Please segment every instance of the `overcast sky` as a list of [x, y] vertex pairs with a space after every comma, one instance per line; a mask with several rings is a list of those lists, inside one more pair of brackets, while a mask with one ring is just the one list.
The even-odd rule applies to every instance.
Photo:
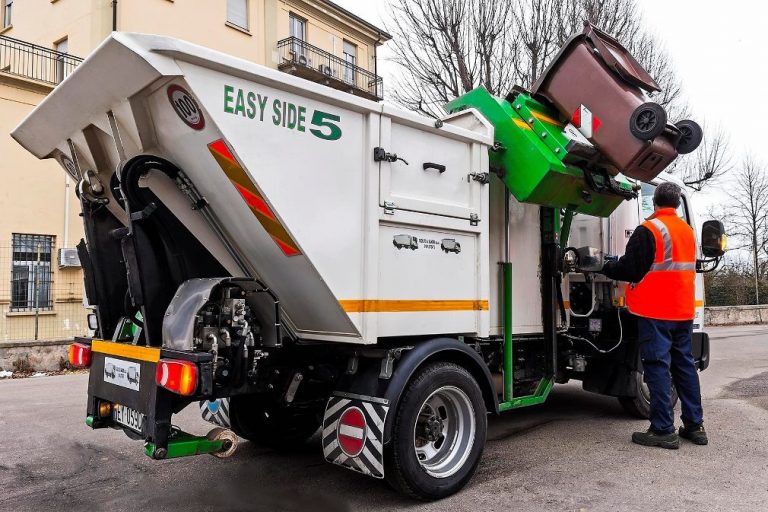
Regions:
[[[765, 62], [768, 52], [768, 3], [755, 0], [731, 0], [724, 2], [705, 0], [636, 0], [641, 9], [646, 28], [653, 32], [671, 57], [683, 85], [683, 94], [691, 107], [692, 117], [698, 121], [721, 126], [730, 138], [732, 154], [737, 162], [748, 152], [760, 160], [768, 162], [768, 145], [761, 121], [768, 120], [768, 100], [762, 97], [764, 91], [768, 93], [768, 67]], [[334, 0], [339, 4], [369, 21], [383, 27], [386, 23], [386, 0]], [[729, 186], [727, 178], [713, 192], [697, 194], [699, 218], [706, 212], [708, 206], [724, 200], [723, 189]], [[385, 77], [385, 91], [388, 76], [398, 71], [395, 66], [385, 63], [388, 53], [385, 47], [379, 54], [381, 74]]]

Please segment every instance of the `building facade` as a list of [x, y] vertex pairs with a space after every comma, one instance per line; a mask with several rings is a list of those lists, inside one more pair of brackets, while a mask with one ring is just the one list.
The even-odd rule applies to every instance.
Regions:
[[89, 54], [114, 30], [160, 34], [180, 38], [373, 100], [383, 98], [383, 83], [377, 72], [377, 47], [391, 39], [387, 33], [328, 0], [0, 0], [0, 181], [0, 341], [40, 338], [67, 338], [87, 332], [82, 273], [77, 263], [76, 248], [83, 236], [74, 182], [52, 161], [38, 161], [8, 136], [11, 130], [62, 80]]

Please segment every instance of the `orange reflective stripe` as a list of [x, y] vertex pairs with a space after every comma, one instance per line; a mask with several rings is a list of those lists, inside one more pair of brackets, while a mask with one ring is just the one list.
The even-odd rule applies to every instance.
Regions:
[[376, 312], [380, 313], [389, 312], [429, 312], [452, 311], [484, 311], [489, 309], [489, 301], [485, 300], [341, 300], [340, 303], [343, 309], [348, 313], [367, 313]]

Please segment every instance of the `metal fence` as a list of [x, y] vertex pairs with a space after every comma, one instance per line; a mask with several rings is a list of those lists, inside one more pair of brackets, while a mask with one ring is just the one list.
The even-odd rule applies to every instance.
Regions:
[[41, 339], [64, 339], [87, 334], [87, 310], [84, 305], [84, 289], [82, 269], [72, 263], [72, 254], [62, 262], [54, 237], [39, 235], [13, 235], [12, 244], [0, 245], [0, 341], [23, 341]]
[[82, 62], [80, 58], [64, 53], [5, 36], [0, 36], [0, 72], [30, 79], [53, 85], [60, 83], [66, 77]]
[[308, 43], [297, 37], [291, 37], [278, 41], [277, 48], [281, 62], [312, 69], [325, 76], [343, 83], [374, 96], [379, 99], [383, 99], [383, 81], [381, 77], [369, 71]]

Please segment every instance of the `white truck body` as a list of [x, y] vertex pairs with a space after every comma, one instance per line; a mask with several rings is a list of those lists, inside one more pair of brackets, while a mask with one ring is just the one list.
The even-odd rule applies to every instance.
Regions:
[[[235, 277], [247, 273], [261, 279], [279, 295], [286, 325], [301, 339], [372, 344], [382, 337], [458, 332], [487, 337], [489, 325], [488, 187], [468, 178], [468, 174], [485, 171], [494, 129], [479, 115], [468, 111], [449, 118], [437, 129], [434, 121], [390, 106], [372, 102], [192, 44], [164, 37], [134, 34], [114, 34], [70, 77], [88, 90], [73, 97], [68, 87], [57, 88], [13, 135], [38, 158], [53, 156], [74, 173], [70, 156], [74, 147], [80, 173], [92, 171], [107, 185], [121, 162], [148, 151], [177, 163], [210, 204], [221, 226], [248, 267], [243, 270], [168, 179], [156, 172], [145, 181]], [[268, 219], [250, 206], [217, 164], [208, 145], [222, 140], [260, 193]], [[193, 127], [174, 108], [172, 101], [186, 101], [185, 90], [201, 112], [189, 112]], [[411, 164], [372, 160], [376, 146], [398, 153]], [[326, 140], [335, 128], [319, 126], [323, 119], [318, 112], [338, 116], [339, 139]], [[405, 234], [417, 240], [415, 248], [396, 248], [393, 238]], [[442, 250], [441, 240], [455, 240], [460, 251]], [[421, 168], [426, 161], [445, 165], [445, 172]], [[277, 223], [280, 241], [263, 227]], [[534, 273], [538, 262], [526, 257], [532, 264], [525, 274]], [[126, 215], [112, 202], [110, 206], [118, 217]]]

